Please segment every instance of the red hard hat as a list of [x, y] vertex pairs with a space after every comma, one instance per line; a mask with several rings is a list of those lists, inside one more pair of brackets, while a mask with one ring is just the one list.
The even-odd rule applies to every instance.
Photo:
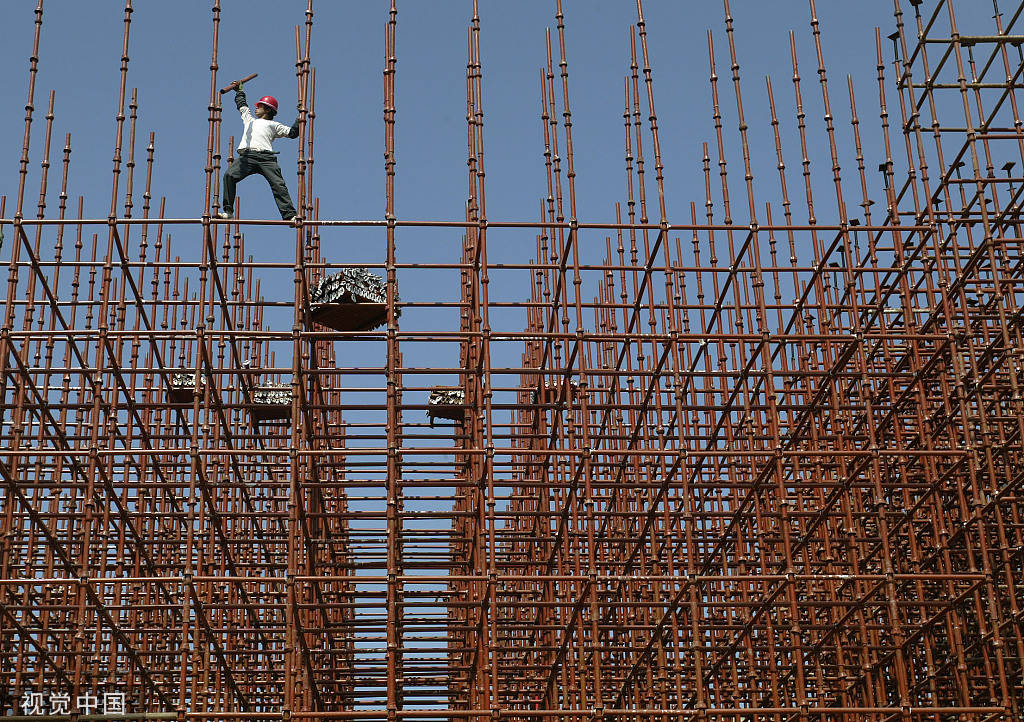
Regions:
[[276, 99], [272, 96], [267, 95], [260, 98], [256, 103], [256, 105], [262, 104], [272, 109], [276, 113], [278, 110], [278, 103]]

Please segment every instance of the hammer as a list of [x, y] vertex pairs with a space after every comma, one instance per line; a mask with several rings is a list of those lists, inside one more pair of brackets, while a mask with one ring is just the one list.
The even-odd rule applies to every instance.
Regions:
[[238, 86], [258, 76], [258, 73], [254, 73], [238, 80], [234, 81], [220, 90], [220, 94], [223, 94], [231, 90], [237, 89]]

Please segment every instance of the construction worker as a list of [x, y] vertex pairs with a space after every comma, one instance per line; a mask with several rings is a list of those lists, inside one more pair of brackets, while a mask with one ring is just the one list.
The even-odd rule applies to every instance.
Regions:
[[[243, 131], [238, 147], [238, 156], [223, 175], [222, 209], [217, 215], [222, 219], [231, 219], [233, 215], [236, 183], [253, 174], [261, 174], [267, 179], [282, 219], [288, 221], [295, 219], [296, 212], [272, 147], [273, 140], [280, 137], [298, 138], [299, 132], [299, 118], [289, 127], [273, 120], [278, 110], [277, 100], [271, 96], [263, 96], [255, 104], [254, 112], [250, 111], [241, 82], [237, 82], [234, 99], [243, 123]], [[302, 111], [301, 101], [297, 106], [297, 111]]]

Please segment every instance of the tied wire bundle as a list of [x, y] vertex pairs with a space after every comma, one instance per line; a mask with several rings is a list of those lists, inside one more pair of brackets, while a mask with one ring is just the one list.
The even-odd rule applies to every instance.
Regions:
[[[363, 268], [351, 268], [324, 278], [312, 289], [310, 301], [314, 304], [337, 303], [386, 303], [387, 297], [385, 282], [381, 277]], [[396, 308], [396, 316], [401, 313]], [[396, 293], [396, 303], [398, 298]]]
[[465, 404], [465, 392], [461, 389], [433, 389], [429, 395], [428, 404], [431, 408], [441, 406], [459, 406]]
[[433, 388], [427, 401], [427, 414], [433, 424], [433, 418], [443, 418], [456, 421], [462, 420], [464, 416], [465, 392], [462, 388]]
[[[196, 373], [179, 372], [171, 375], [170, 380], [170, 385], [173, 390], [190, 389], [194, 388], [196, 383]], [[200, 383], [205, 383], [205, 378], [200, 377]]]
[[253, 402], [255, 405], [268, 406], [291, 406], [292, 398], [291, 388], [284, 386], [260, 386], [253, 390]]
[[[387, 322], [387, 286], [382, 278], [364, 268], [350, 268], [324, 278], [311, 290], [312, 320], [339, 331], [366, 331], [379, 327]], [[397, 292], [394, 299], [396, 320], [402, 314], [397, 306], [398, 299]]]

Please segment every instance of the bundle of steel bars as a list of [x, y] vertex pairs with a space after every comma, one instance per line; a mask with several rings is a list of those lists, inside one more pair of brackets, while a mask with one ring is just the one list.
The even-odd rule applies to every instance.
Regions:
[[[866, 62], [877, 69], [877, 114], [885, 155], [876, 172], [861, 150], [862, 124], [852, 83], [838, 90], [825, 65], [814, 0], [809, 5], [817, 68], [800, 67], [792, 44], [791, 108], [768, 82], [769, 113], [745, 119], [729, 0], [723, 0], [730, 83], [720, 81], [712, 33], [708, 53], [716, 137], [703, 145], [704, 207], [677, 219], [668, 213], [644, 3], [638, 0], [623, 107], [626, 195], [613, 223], [578, 216], [565, 11], [555, 0], [540, 96], [546, 178], [539, 218], [489, 222], [486, 209], [481, 14], [472, 0], [467, 67], [468, 190], [465, 218], [412, 221], [395, 216], [398, 0], [391, 0], [384, 40], [384, 218], [355, 221], [321, 218], [312, 176], [317, 82], [309, 53], [316, 17], [310, 0], [296, 29], [296, 82], [301, 111], [296, 223], [274, 226], [294, 240], [294, 257], [280, 264], [252, 261], [243, 233], [276, 222], [216, 219], [222, 140], [217, 52], [222, 3], [214, 0], [205, 216], [168, 219], [152, 202], [153, 141], [136, 153], [137, 96], [127, 85], [133, 4], [125, 0], [118, 125], [108, 218], [87, 218], [69, 197], [70, 135], [51, 167], [54, 95], [41, 122], [34, 104], [44, 0], [37, 0], [17, 192], [0, 200], [8, 279], [0, 346], [0, 713], [12, 719], [323, 720], [921, 721], [1024, 720], [1024, 242], [1021, 225], [1024, 124], [1016, 91], [1024, 88], [1022, 5], [995, 13], [988, 35], [961, 35], [954, 0], [895, 0], [891, 48], [880, 31]], [[378, 229], [384, 239], [382, 328], [346, 332], [317, 323], [311, 311], [318, 283], [353, 267], [326, 259], [319, 234], [333, 224]], [[440, 265], [460, 278], [457, 325], [420, 329], [410, 308], [432, 306], [397, 290], [404, 264], [395, 237], [427, 225], [463, 233], [461, 256]], [[535, 235], [527, 287], [495, 293], [509, 265], [488, 262], [488, 239], [505, 227]], [[748, 122], [769, 125], [775, 138], [777, 200], [756, 204]], [[821, 95], [833, 190], [812, 184], [804, 93]], [[423, 342], [452, 343], [459, 355], [446, 367], [416, 362]], [[36, 213], [28, 202], [30, 150], [41, 146], [43, 159]], [[738, 138], [724, 128], [717, 102], [731, 91], [738, 110]], [[778, 126], [795, 118], [801, 157], [784, 154]], [[171, 231], [202, 238], [199, 253], [172, 247]], [[744, 167], [728, 176], [726, 144], [739, 142]], [[287, 278], [287, 299], [263, 292], [272, 278]], [[512, 304], [525, 313], [519, 328], [507, 324]], [[359, 348], [378, 357], [374, 365], [351, 360]], [[58, 207], [45, 203], [59, 183]]]

